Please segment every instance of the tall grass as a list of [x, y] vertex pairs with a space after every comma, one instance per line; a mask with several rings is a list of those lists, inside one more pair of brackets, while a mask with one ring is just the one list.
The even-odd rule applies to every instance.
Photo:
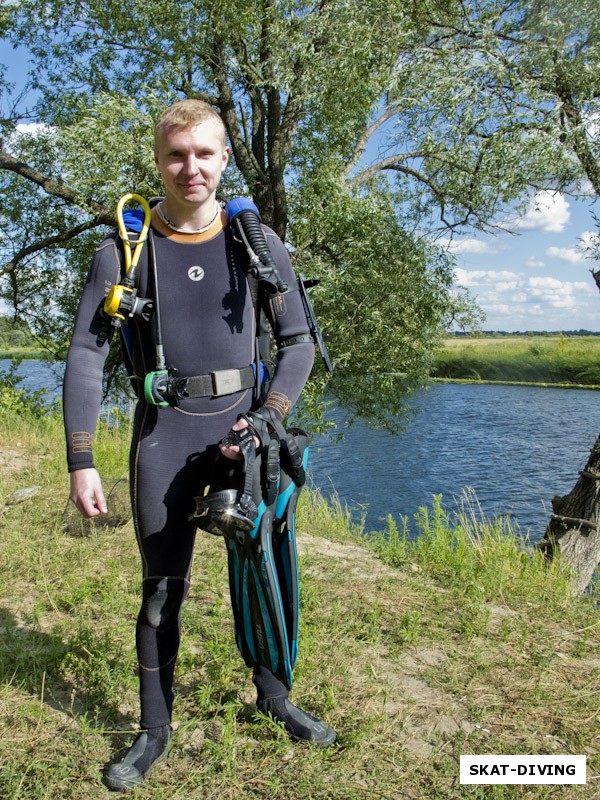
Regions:
[[496, 339], [482, 338], [447, 340], [444, 348], [437, 355], [433, 377], [442, 378], [537, 383], [547, 383], [592, 386], [600, 386], [600, 337], [540, 337], [501, 338]]
[[434, 497], [431, 507], [422, 506], [415, 515], [419, 535], [409, 536], [406, 524], [400, 529], [390, 516], [387, 532], [370, 534], [370, 541], [383, 560], [398, 567], [414, 565], [426, 575], [442, 585], [474, 601], [483, 602], [501, 598], [509, 605], [543, 601], [554, 610], [564, 609], [572, 601], [573, 581], [569, 567], [558, 560], [548, 563], [538, 550], [534, 549], [508, 519], [500, 517], [490, 518], [485, 517], [472, 490], [463, 490], [460, 509], [451, 520], [441, 505], [441, 496]]

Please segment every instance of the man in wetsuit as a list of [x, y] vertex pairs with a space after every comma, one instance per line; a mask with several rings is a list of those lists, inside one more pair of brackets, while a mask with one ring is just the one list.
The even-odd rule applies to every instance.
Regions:
[[[141, 706], [141, 732], [122, 760], [108, 767], [104, 780], [110, 789], [125, 790], [141, 783], [152, 766], [167, 755], [171, 734], [172, 686], [180, 635], [180, 609], [189, 587], [195, 528], [189, 519], [194, 510], [194, 499], [209, 482], [218, 446], [226, 457], [239, 458], [239, 449], [217, 445], [231, 429], [239, 430], [248, 424], [237, 416], [262, 407], [282, 420], [298, 398], [313, 366], [314, 347], [287, 251], [277, 236], [266, 228], [268, 245], [289, 291], [270, 297], [270, 311], [276, 339], [293, 342], [280, 350], [267, 395], [257, 402], [253, 389], [240, 377], [241, 389], [224, 393], [170, 397], [166, 408], [145, 401], [143, 389], [144, 377], [156, 368], [157, 319], [132, 319], [131, 359], [139, 388], [130, 455], [130, 482], [134, 524], [143, 566], [143, 595], [136, 630]], [[156, 257], [156, 276], [147, 268], [139, 274], [139, 297], [159, 297], [162, 343], [168, 368], [180, 376], [210, 376], [224, 369], [246, 376], [255, 359], [256, 316], [245, 270], [247, 255], [232, 234], [215, 193], [230, 153], [221, 119], [205, 102], [187, 99], [165, 110], [155, 128], [155, 160], [164, 184], [164, 198], [152, 210], [151, 224]], [[64, 412], [72, 501], [87, 519], [107, 511], [99, 474], [94, 467], [92, 448], [101, 400], [103, 365], [108, 352], [111, 326], [101, 310], [108, 289], [122, 280], [118, 236], [114, 233], [98, 246], [78, 309], [64, 380]], [[264, 666], [254, 669], [258, 708], [280, 720], [292, 736], [326, 746], [336, 738], [332, 729], [290, 704], [286, 687]]]

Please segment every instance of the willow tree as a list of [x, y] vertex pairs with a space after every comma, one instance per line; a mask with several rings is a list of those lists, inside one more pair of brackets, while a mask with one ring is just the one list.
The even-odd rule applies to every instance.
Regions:
[[[183, 97], [203, 98], [218, 110], [226, 126], [235, 166], [227, 177], [226, 192], [252, 194], [265, 222], [292, 243], [302, 270], [324, 279], [314, 297], [337, 369], [331, 389], [359, 413], [382, 417], [402, 412], [401, 396], [425, 382], [434, 346], [454, 305], [451, 263], [409, 229], [386, 182], [374, 178], [354, 184], [346, 166], [361, 154], [413, 22], [403, 2], [327, 0], [313, 4], [291, 0], [272, 2], [134, 0], [130, 3], [22, 0], [2, 7], [11, 40], [26, 45], [32, 54], [30, 85], [38, 98], [32, 113], [21, 119], [18, 111], [3, 114], [0, 156], [2, 295], [20, 314], [29, 316], [38, 332], [64, 349], [74, 302], [97, 237], [113, 222], [116, 199], [126, 189], [152, 195], [160, 191], [151, 157], [152, 118], [168, 103]], [[382, 296], [395, 299], [385, 310], [374, 300]], [[17, 124], [35, 121], [35, 129]]]
[[[411, 129], [431, 156], [422, 162], [423, 175], [433, 192], [424, 192], [424, 206], [436, 213], [432, 200], [439, 197], [443, 218], [455, 220], [465, 213], [463, 220], [477, 226], [511, 224], [505, 213], [512, 198], [540, 189], [554, 189], [587, 196], [593, 203], [600, 195], [600, 21], [596, 0], [555, 0], [550, 4], [541, 0], [471, 0], [442, 10], [435, 4], [421, 5], [421, 43], [405, 56], [397, 73], [393, 102], [403, 110], [401, 136]], [[570, 494], [552, 499], [553, 514], [540, 546], [550, 558], [557, 552], [576, 569], [579, 589], [587, 587], [600, 560], [600, 437]], [[591, 276], [600, 290], [600, 269], [591, 269]], [[592, 257], [600, 261], [598, 239]]]
[[[265, 221], [292, 244], [297, 266], [322, 281], [314, 300], [327, 333], [337, 370], [331, 390], [358, 414], [383, 420], [402, 411], [401, 397], [424, 382], [438, 335], [455, 311], [473, 308], [453, 289], [451, 265], [426, 236], [432, 229], [455, 232], [504, 226], [508, 207], [515, 211], [539, 188], [599, 193], [599, 137], [590, 135], [599, 118], [599, 21], [595, 0], [557, 0], [550, 6], [542, 0], [364, 0], [321, 0], [311, 3], [294, 0], [132, 0], [127, 5], [111, 0], [13, 0], [0, 10], [0, 34], [28, 46], [33, 55], [30, 83], [40, 100], [24, 115], [4, 100], [0, 122], [0, 243], [2, 294], [19, 313], [35, 317], [38, 329], [61, 346], [67, 341], [73, 302], [101, 228], [113, 223], [113, 208], [120, 192], [133, 189], [150, 194], [159, 191], [151, 158], [151, 121], [161, 107], [179, 97], [200, 97], [215, 106], [226, 125], [235, 163], [225, 190], [252, 194]], [[589, 520], [597, 537], [598, 481], [592, 476], [590, 509], [560, 517]], [[25, 133], [16, 126], [22, 117], [39, 125]]]

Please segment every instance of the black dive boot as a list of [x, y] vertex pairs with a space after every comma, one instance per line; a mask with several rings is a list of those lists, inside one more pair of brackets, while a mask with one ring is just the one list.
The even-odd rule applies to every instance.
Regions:
[[293, 739], [307, 741], [312, 743], [319, 747], [324, 748], [331, 746], [336, 741], [336, 734], [330, 726], [298, 708], [289, 701], [286, 694], [278, 697], [262, 698], [257, 699], [257, 709], [263, 713], [269, 714], [277, 721], [283, 723], [285, 728]]
[[140, 732], [134, 742], [121, 759], [109, 765], [104, 774], [104, 783], [111, 790], [124, 792], [143, 783], [151, 768], [166, 758], [169, 750], [172, 729], [170, 725], [163, 726]]

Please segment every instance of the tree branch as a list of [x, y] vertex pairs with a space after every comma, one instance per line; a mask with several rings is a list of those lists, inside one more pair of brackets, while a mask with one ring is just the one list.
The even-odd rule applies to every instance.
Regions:
[[409, 174], [421, 181], [428, 184], [437, 194], [438, 192], [421, 173], [408, 167], [402, 165], [403, 162], [409, 159], [431, 156], [436, 154], [416, 151], [392, 156], [370, 166], [346, 182], [351, 189], [366, 181], [378, 172], [388, 170], [395, 170]]
[[261, 167], [252, 156], [252, 152], [248, 148], [241, 134], [239, 122], [237, 117], [234, 98], [228, 79], [224, 43], [217, 37], [213, 43], [213, 58], [211, 66], [218, 92], [218, 98], [217, 103], [232, 146], [235, 161], [247, 184], [252, 187], [258, 179], [265, 182], [265, 176]]
[[369, 140], [378, 128], [391, 118], [397, 113], [397, 108], [392, 105], [364, 131], [357, 144], [353, 156], [342, 173], [342, 178], [346, 179], [358, 163], [364, 152]]
[[14, 173], [29, 180], [38, 185], [48, 194], [62, 199], [72, 204], [86, 209], [90, 209], [96, 213], [96, 225], [103, 224], [114, 225], [116, 220], [115, 213], [104, 206], [89, 198], [84, 198], [78, 193], [66, 185], [47, 176], [25, 163], [16, 159], [4, 150], [0, 149], [0, 168]]
[[[42, 239], [21, 249], [7, 264], [0, 272], [0, 277], [2, 277], [15, 272], [19, 263], [28, 256], [47, 248], [64, 242], [69, 241], [87, 230], [89, 230], [107, 223], [97, 217], [89, 222], [82, 224], [62, 233]], [[113, 225], [117, 219], [113, 216]]]

